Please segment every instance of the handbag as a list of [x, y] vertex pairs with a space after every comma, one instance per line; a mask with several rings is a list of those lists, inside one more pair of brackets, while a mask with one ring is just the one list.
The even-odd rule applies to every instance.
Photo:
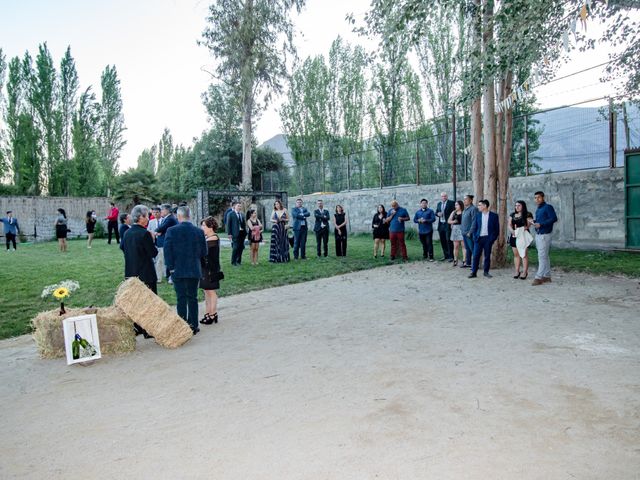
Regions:
[[212, 272], [210, 276], [210, 280], [213, 281], [217, 281], [225, 279], [224, 274], [222, 271], [217, 271], [219, 272]]

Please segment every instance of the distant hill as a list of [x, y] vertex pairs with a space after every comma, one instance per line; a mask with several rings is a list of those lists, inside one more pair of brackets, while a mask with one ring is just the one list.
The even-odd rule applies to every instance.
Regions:
[[285, 134], [278, 134], [261, 144], [259, 147], [267, 146], [271, 148], [282, 155], [284, 159], [284, 163], [287, 167], [291, 168], [295, 166], [295, 162], [292, 155], [287, 143]]

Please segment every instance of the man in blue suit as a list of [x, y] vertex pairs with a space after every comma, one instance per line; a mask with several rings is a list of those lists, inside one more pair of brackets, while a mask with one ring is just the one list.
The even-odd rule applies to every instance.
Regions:
[[486, 199], [480, 201], [478, 205], [478, 212], [474, 219], [470, 233], [474, 243], [472, 262], [472, 271], [468, 278], [476, 278], [479, 265], [480, 254], [484, 256], [483, 268], [485, 277], [490, 278], [493, 276], [489, 273], [491, 258], [491, 251], [493, 243], [498, 237], [500, 233], [499, 218], [496, 213], [489, 211], [490, 202]]
[[301, 259], [306, 259], [306, 245], [308, 230], [307, 219], [310, 215], [310, 213], [306, 208], [302, 206], [302, 199], [296, 199], [296, 206], [292, 209], [291, 214], [293, 220], [294, 244], [293, 248], [294, 252], [294, 259], [298, 260], [299, 254]]
[[201, 268], [201, 258], [206, 256], [208, 252], [205, 237], [203, 231], [195, 226], [190, 221], [190, 209], [186, 206], [182, 206], [177, 209], [178, 224], [167, 231], [164, 241], [164, 255], [165, 263], [170, 272], [177, 298], [177, 314], [189, 324], [194, 334], [198, 333], [198, 301], [197, 297], [199, 281], [202, 275]]

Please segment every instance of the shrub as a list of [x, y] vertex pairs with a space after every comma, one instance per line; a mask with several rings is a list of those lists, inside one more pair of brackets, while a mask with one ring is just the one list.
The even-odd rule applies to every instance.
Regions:
[[99, 221], [97, 221], [95, 226], [94, 233], [94, 238], [97, 239], [101, 239], [105, 238], [105, 228], [103, 222]]

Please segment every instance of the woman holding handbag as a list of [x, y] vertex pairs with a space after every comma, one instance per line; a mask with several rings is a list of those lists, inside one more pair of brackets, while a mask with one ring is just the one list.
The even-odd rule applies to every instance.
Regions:
[[224, 275], [220, 268], [220, 262], [219, 258], [220, 246], [219, 238], [216, 232], [218, 226], [216, 220], [210, 216], [201, 221], [201, 228], [204, 232], [207, 244], [207, 256], [201, 259], [202, 275], [199, 285], [204, 292], [206, 313], [200, 323], [208, 325], [214, 323], [218, 323], [217, 302], [217, 291], [220, 285], [220, 280], [224, 279]]
[[257, 211], [253, 209], [248, 212], [248, 218], [246, 224], [250, 245], [251, 261], [252, 265], [258, 265], [258, 256], [260, 243], [263, 241], [262, 231], [263, 233], [263, 227], [257, 216]]

